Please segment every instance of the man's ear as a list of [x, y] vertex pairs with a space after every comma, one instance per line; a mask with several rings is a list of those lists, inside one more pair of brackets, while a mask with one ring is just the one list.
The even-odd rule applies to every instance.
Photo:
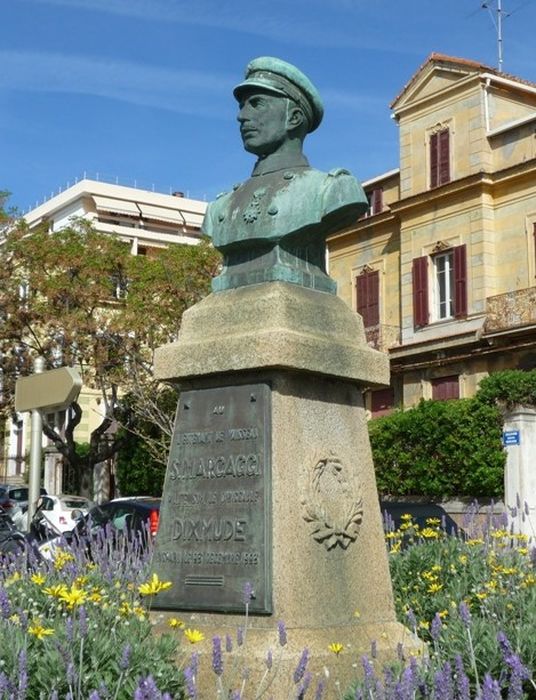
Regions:
[[302, 128], [305, 124], [306, 119], [305, 116], [300, 108], [296, 106], [291, 106], [288, 111], [287, 116], [287, 127], [289, 130], [293, 130]]

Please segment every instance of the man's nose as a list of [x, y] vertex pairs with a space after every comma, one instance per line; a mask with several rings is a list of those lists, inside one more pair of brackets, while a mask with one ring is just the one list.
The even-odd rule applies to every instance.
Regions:
[[248, 108], [246, 104], [245, 104], [240, 108], [239, 112], [237, 116], [237, 120], [241, 123], [242, 123], [248, 120], [248, 112], [249, 112]]

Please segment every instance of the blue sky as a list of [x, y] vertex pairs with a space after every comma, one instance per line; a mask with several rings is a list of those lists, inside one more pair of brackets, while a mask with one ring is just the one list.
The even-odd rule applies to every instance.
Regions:
[[[326, 114], [320, 129], [308, 137], [305, 150], [315, 168], [347, 167], [362, 181], [398, 166], [398, 134], [388, 106], [428, 55], [434, 51], [497, 65], [496, 35], [490, 12], [481, 8], [481, 0], [210, 0], [3, 0], [1, 9], [0, 72], [0, 188], [12, 191], [11, 203], [24, 210], [85, 174], [164, 191], [180, 190], [192, 197], [209, 200], [249, 175], [254, 160], [241, 149], [232, 89], [241, 79], [248, 60], [261, 55], [277, 56], [297, 65], [313, 80], [324, 98]], [[536, 53], [533, 48], [536, 23], [536, 0], [504, 0], [504, 71], [536, 82]]]

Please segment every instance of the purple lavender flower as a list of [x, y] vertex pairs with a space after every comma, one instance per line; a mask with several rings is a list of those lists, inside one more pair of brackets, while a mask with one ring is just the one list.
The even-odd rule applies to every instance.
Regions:
[[300, 700], [304, 698], [311, 683], [312, 679], [312, 675], [310, 672], [306, 672], [304, 676], [303, 681], [298, 689], [297, 696]]
[[266, 654], [265, 663], [268, 670], [271, 670], [273, 662], [273, 658], [272, 651], [270, 648]]
[[364, 672], [364, 684], [367, 691], [372, 692], [374, 688], [375, 682], [375, 677], [373, 665], [365, 654], [361, 659], [362, 664]]
[[223, 673], [222, 639], [217, 635], [213, 637], [212, 652], [212, 667], [214, 672], [217, 676], [221, 676]]
[[462, 601], [459, 606], [459, 615], [464, 625], [468, 628], [471, 624], [471, 615], [468, 607], [466, 603]]
[[285, 624], [281, 619], [278, 623], [278, 629], [279, 643], [282, 647], [286, 645], [287, 643], [287, 636]]
[[470, 700], [470, 687], [469, 680], [465, 672], [462, 657], [458, 654], [455, 658], [455, 679], [457, 694], [460, 700]]
[[324, 689], [324, 685], [323, 681], [319, 681], [316, 688], [314, 700], [322, 700], [323, 696]]
[[5, 619], [9, 618], [11, 614], [11, 607], [8, 594], [5, 588], [2, 586], [0, 589], [0, 616]]
[[84, 606], [80, 606], [78, 613], [78, 623], [79, 633], [82, 638], [86, 638], [88, 631], [88, 625], [87, 614], [86, 610]]
[[226, 634], [226, 652], [231, 653], [233, 649], [233, 644], [231, 636], [228, 634]]
[[452, 675], [452, 670], [450, 665], [447, 661], [440, 670], [436, 672], [434, 679], [434, 700], [450, 700], [453, 698]]
[[493, 679], [489, 673], [487, 673], [484, 678], [481, 695], [479, 700], [501, 700], [501, 692], [499, 684], [496, 680]]
[[443, 625], [439, 613], [436, 613], [432, 621], [430, 630], [431, 636], [433, 641], [437, 641], [441, 633]]
[[241, 700], [241, 695], [239, 690], [234, 690], [231, 695], [230, 698], [230, 700]]
[[239, 626], [237, 629], [237, 644], [238, 646], [242, 646], [244, 641], [244, 628]]
[[296, 668], [293, 675], [294, 684], [298, 684], [302, 679], [304, 675], [307, 665], [309, 658], [309, 652], [307, 648], [305, 648], [302, 653], [300, 659]]
[[132, 649], [130, 644], [126, 643], [123, 648], [122, 654], [121, 658], [119, 662], [119, 667], [121, 671], [125, 671], [128, 669], [130, 662], [130, 658]]
[[67, 640], [71, 643], [73, 642], [74, 636], [74, 629], [73, 620], [71, 616], [66, 617], [65, 626]]
[[101, 700], [99, 693], [98, 694], [97, 690], [92, 690], [89, 696], [89, 700]]
[[18, 662], [18, 693], [17, 698], [20, 698], [20, 700], [24, 700], [26, 696], [27, 691], [28, 687], [28, 676], [27, 657], [26, 652], [23, 648], [19, 655]]
[[243, 601], [246, 606], [249, 605], [249, 604], [251, 600], [254, 596], [254, 592], [252, 584], [249, 581], [244, 584], [243, 591]]
[[157, 687], [155, 682], [151, 675], [150, 675], [145, 678], [140, 678], [134, 693], [134, 700], [161, 700], [162, 697], [160, 692]]
[[58, 692], [57, 690], [53, 690], [50, 696], [49, 700], [58, 700], [59, 697]]
[[185, 682], [186, 691], [190, 700], [196, 700], [197, 696], [196, 681], [196, 677], [194, 672], [191, 666], [185, 668], [183, 673]]

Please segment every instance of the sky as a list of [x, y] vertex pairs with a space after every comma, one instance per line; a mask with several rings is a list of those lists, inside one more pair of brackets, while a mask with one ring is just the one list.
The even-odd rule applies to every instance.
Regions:
[[[210, 200], [249, 176], [255, 160], [242, 150], [232, 89], [242, 80], [247, 62], [258, 56], [276, 56], [294, 64], [307, 74], [321, 93], [326, 113], [321, 127], [307, 138], [304, 150], [313, 166], [323, 170], [345, 166], [362, 182], [398, 167], [398, 132], [388, 107], [432, 51], [475, 60], [497, 68], [497, 1], [461, 0], [0, 0], [0, 189], [12, 192], [10, 202], [23, 213], [84, 176], [165, 192], [180, 191], [193, 198]], [[536, 0], [502, 0], [504, 72], [536, 82], [536, 53], [533, 48], [536, 23]]]

